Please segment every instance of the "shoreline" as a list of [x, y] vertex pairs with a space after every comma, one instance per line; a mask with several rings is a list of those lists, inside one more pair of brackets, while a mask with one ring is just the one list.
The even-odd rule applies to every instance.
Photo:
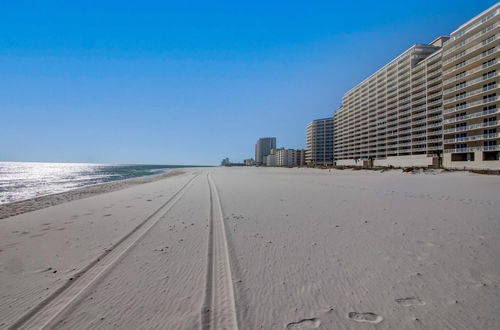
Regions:
[[25, 213], [34, 211], [72, 201], [119, 190], [138, 185], [152, 182], [160, 180], [185, 173], [182, 169], [174, 168], [158, 174], [149, 175], [101, 183], [94, 184], [81, 187], [62, 192], [51, 194], [41, 196], [4, 204], [0, 204], [0, 220]]

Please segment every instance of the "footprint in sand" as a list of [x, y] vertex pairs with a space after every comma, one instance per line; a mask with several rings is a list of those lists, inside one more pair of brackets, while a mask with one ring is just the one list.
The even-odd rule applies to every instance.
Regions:
[[413, 306], [422, 306], [426, 304], [425, 302], [421, 300], [417, 297], [408, 297], [404, 298], [401, 298], [395, 299], [396, 302], [401, 305], [406, 307]]
[[321, 323], [319, 319], [317, 318], [310, 318], [308, 319], [303, 319], [296, 322], [289, 323], [286, 325], [286, 329], [303, 330], [311, 329], [315, 329], [319, 327]]
[[348, 318], [354, 321], [359, 322], [363, 322], [376, 324], [381, 322], [382, 320], [383, 322], [383, 317], [376, 314], [375, 313], [367, 312], [360, 313], [356, 312], [351, 312], [348, 314]]

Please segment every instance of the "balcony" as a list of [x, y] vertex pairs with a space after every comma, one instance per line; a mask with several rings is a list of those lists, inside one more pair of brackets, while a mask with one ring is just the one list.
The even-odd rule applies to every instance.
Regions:
[[494, 145], [492, 146], [482, 146], [472, 147], [453, 149], [445, 149], [444, 152], [447, 153], [462, 153], [466, 152], [483, 151], [491, 151], [500, 150], [500, 145]]
[[497, 109], [492, 109], [480, 112], [470, 114], [462, 116], [446, 119], [443, 122], [443, 124], [448, 124], [466, 120], [471, 119], [478, 118], [489, 115], [499, 113], [500, 109], [496, 108]]
[[444, 52], [443, 53], [443, 57], [445, 57], [450, 54], [459, 49], [469, 44], [473, 41], [494, 29], [499, 26], [500, 26], [499, 22], [495, 22], [494, 24], [490, 25], [488, 29], [483, 32], [483, 31], [480, 32], [468, 38], [462, 43], [454, 46]]
[[490, 14], [482, 19], [477, 21], [466, 28], [460, 31], [453, 36], [449, 37], [451, 38], [445, 42], [444, 45], [450, 44], [451, 43], [465, 35], [477, 27], [486, 22], [492, 21], [492, 19], [496, 17], [499, 13], [499, 12], [500, 11], [496, 10]]
[[482, 42], [470, 48], [468, 48], [463, 52], [454, 56], [447, 60], [443, 61], [443, 66], [445, 66], [453, 62], [458, 60], [463, 57], [468, 55], [476, 50], [486, 46], [492, 45], [494, 42], [498, 40], [498, 38], [495, 34], [489, 41], [485, 43]]
[[[451, 83], [456, 83], [457, 80], [462, 80], [466, 79], [472, 75], [473, 75], [478, 72], [487, 70], [488, 69], [492, 66], [498, 62], [494, 61], [487, 65], [482, 65], [470, 70], [466, 71], [465, 75], [463, 76], [455, 76], [450, 78], [443, 81], [443, 85], [447, 85]], [[493, 77], [496, 76], [496, 73], [491, 76], [482, 80], [485, 80]]]
[[[462, 86], [457, 87], [457, 86], [447, 89], [444, 92], [445, 95], [462, 89], [472, 86], [475, 84], [484, 82], [485, 81], [493, 78], [497, 76], [498, 75], [497, 72], [495, 72], [488, 77], [486, 78], [482, 77], [482, 76], [472, 80], [466, 82], [466, 84]], [[494, 62], [497, 63], [497, 61]]]
[[486, 53], [482, 53], [470, 59], [463, 62], [460, 66], [461, 67], [453, 67], [447, 70], [443, 71], [443, 76], [447, 75], [455, 71], [462, 70], [460, 69], [464, 70], [464, 66], [465, 67], [481, 60], [493, 54], [497, 54], [499, 51], [500, 47], [495, 47]]
[[494, 102], [498, 101], [498, 97], [491, 97], [493, 98], [489, 98], [486, 100], [480, 100], [468, 103], [465, 106], [461, 107], [456, 107], [448, 109], [443, 110], [443, 114], [448, 114], [453, 113], [459, 111], [461, 111], [472, 108], [477, 106], [484, 105]]
[[446, 140], [442, 141], [446, 144], [451, 144], [455, 143], [466, 142], [484, 140], [500, 138], [500, 133], [494, 133], [490, 134], [486, 134], [476, 135], [464, 137], [448, 139], [444, 139]]
[[472, 97], [476, 95], [491, 91], [492, 90], [497, 89], [499, 85], [492, 85], [495, 87], [487, 88], [480, 88], [473, 91], [468, 92], [463, 95], [449, 99], [444, 101], [444, 105], [451, 104], [449, 103], [454, 103], [463, 99]]
[[484, 127], [498, 126], [500, 123], [499, 121], [490, 121], [492, 122], [487, 122], [469, 125], [467, 126], [458, 127], [446, 129], [442, 133], [447, 134], [457, 132], [467, 131], [477, 129], [486, 128]]

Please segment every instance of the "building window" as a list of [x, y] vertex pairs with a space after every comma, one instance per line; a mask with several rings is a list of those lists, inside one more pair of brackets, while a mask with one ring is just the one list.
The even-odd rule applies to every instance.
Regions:
[[496, 36], [494, 36], [496, 35], [492, 36], [482, 41], [482, 45], [484, 45], [494, 40], [495, 40]]
[[[493, 48], [489, 48], [489, 49], [482, 52], [482, 57], [488, 56], [489, 55], [495, 51], [495, 47], [491, 47]], [[464, 63], [463, 61], [462, 63]]]
[[497, 133], [497, 129], [495, 128], [493, 129], [488, 129], [483, 131], [483, 134], [486, 135], [495, 134]]
[[488, 79], [495, 76], [496, 74], [496, 70], [491, 70], [493, 71], [490, 71], [486, 73], [483, 74], [483, 80]]
[[[463, 62], [458, 63], [455, 65], [455, 69], [458, 69], [466, 65], [466, 61], [461, 61]], [[486, 56], [486, 55], [483, 55], [483, 57]], [[484, 54], [484, 52], [482, 53]]]
[[486, 91], [496, 88], [497, 83], [496, 82], [496, 81], [492, 82], [491, 82], [487, 84], [483, 85], [483, 91]]
[[496, 97], [496, 93], [494, 93], [484, 96], [483, 97], [483, 103], [485, 103], [495, 101]]
[[466, 108], [467, 102], [462, 102], [458, 104], [456, 104], [456, 108], [457, 110]]
[[496, 62], [496, 58], [494, 58], [485, 62], [483, 62], [482, 67], [482, 68], [486, 68], [495, 64]]
[[457, 94], [456, 95], [456, 100], [462, 99], [466, 97], [467, 93], [466, 92], [462, 92]]

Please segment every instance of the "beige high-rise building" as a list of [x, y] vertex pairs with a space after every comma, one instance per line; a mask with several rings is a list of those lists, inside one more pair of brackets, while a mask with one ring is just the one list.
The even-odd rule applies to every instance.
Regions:
[[500, 5], [497, 4], [469, 21], [450, 34], [450, 39], [445, 43], [443, 51], [444, 137], [444, 166], [454, 168], [475, 168], [500, 169], [499, 152], [500, 154], [499, 87], [498, 77], [500, 68], [499, 64], [500, 44]]
[[496, 4], [459, 28], [448, 37], [440, 37], [428, 44], [418, 44], [411, 47], [344, 95], [342, 105], [334, 115], [335, 145], [334, 150], [337, 165], [363, 165], [370, 164], [382, 166], [423, 166], [443, 164], [448, 167], [489, 168], [500, 168], [499, 154], [497, 76], [499, 68], [498, 60], [499, 34], [499, 4]]
[[363, 165], [362, 160], [373, 160], [376, 165], [432, 165], [435, 150], [441, 148], [442, 139], [441, 124], [442, 107], [441, 64], [441, 51], [439, 46], [444, 38], [439, 38], [428, 45], [415, 45], [396, 58], [344, 95], [343, 106], [335, 113], [335, 157], [338, 165]]
[[306, 143], [307, 147], [305, 153], [305, 160], [306, 164], [311, 166], [318, 165], [329, 165], [333, 164], [334, 158], [334, 132], [333, 117], [315, 120], [308, 124], [306, 128]]

